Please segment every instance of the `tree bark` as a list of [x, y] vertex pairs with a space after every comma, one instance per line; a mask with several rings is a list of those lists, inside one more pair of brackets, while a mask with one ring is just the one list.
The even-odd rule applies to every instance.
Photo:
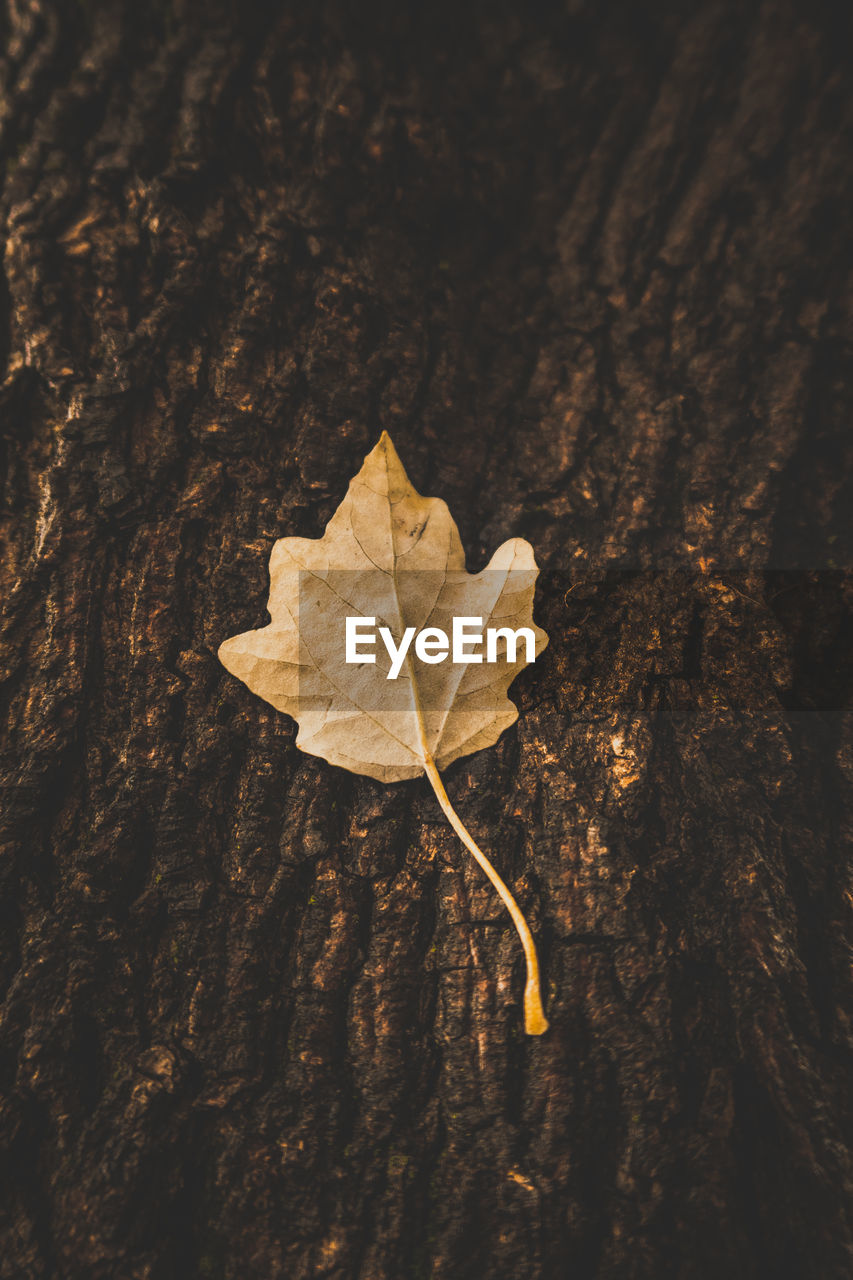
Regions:
[[[0, 301], [4, 726], [0, 943], [0, 1277], [11, 1280], [316, 1280], [848, 1279], [853, 1269], [851, 1038], [851, 382], [853, 125], [847, 20], [829, 3], [642, 3], [347, 5], [8, 2], [2, 69], [4, 287]], [[445, 780], [454, 805], [526, 910], [540, 949], [551, 1030], [539, 1039], [521, 1034], [523, 961], [509, 917], [444, 820], [426, 781], [383, 786], [298, 752], [294, 724], [229, 677], [214, 656], [223, 638], [265, 623], [268, 551], [280, 535], [318, 536], [383, 427], [420, 490], [447, 500], [475, 569], [505, 536], [528, 536], [544, 569], [535, 614], [552, 643], [512, 688], [521, 718], [496, 747], [453, 765]]]

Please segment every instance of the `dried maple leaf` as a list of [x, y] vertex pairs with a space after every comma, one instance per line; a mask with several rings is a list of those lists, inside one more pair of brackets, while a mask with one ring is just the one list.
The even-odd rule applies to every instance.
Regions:
[[[352, 771], [389, 783], [426, 774], [450, 823], [497, 890], [518, 930], [526, 958], [525, 1030], [540, 1035], [548, 1026], [542, 1007], [536, 949], [528, 926], [511, 893], [452, 808], [438, 770], [458, 758], [493, 744], [519, 713], [506, 694], [512, 679], [547, 643], [547, 636], [532, 620], [532, 605], [537, 569], [531, 545], [519, 537], [504, 542], [481, 573], [468, 574], [457, 528], [444, 501], [421, 497], [412, 486], [387, 433], [382, 433], [320, 539], [284, 538], [275, 542], [270, 559], [269, 625], [231, 637], [219, 647], [220, 662], [254, 692], [299, 722], [298, 748]], [[454, 618], [471, 626], [476, 619], [496, 633], [485, 661], [460, 648], [460, 662], [437, 654]], [[345, 644], [348, 618], [361, 628], [361, 645], [372, 623], [384, 640], [369, 656], [361, 649], [347, 662]]]

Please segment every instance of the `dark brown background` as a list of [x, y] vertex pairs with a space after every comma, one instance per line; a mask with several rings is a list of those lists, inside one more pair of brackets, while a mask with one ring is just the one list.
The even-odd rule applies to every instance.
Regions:
[[[3, 713], [0, 1277], [25, 1280], [310, 1280], [848, 1279], [853, 1269], [849, 906], [853, 714], [850, 702], [851, 311], [853, 295], [850, 33], [832, 4], [669, 3], [258, 5], [9, 2], [3, 19], [2, 232]], [[551, 1033], [537, 1041], [520, 1034], [521, 954], [507, 915], [443, 820], [425, 782], [383, 787], [296, 752], [293, 723], [252, 696], [214, 658], [222, 638], [265, 621], [268, 552], [277, 535], [318, 535], [383, 426], [389, 430], [418, 488], [450, 503], [474, 568], [508, 535], [529, 537], [545, 570], [536, 613], [552, 645], [515, 687], [522, 718], [497, 746], [448, 770], [451, 797], [517, 893], [541, 944]]]

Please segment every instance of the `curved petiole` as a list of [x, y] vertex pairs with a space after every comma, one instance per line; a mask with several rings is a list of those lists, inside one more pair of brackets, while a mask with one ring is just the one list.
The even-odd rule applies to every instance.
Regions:
[[549, 1024], [545, 1016], [541, 996], [538, 959], [534, 941], [526, 921], [512, 894], [487, 857], [480, 849], [464, 825], [451, 804], [442, 780], [431, 754], [424, 748], [424, 768], [441, 807], [454, 830], [493, 885], [509, 912], [520, 938], [526, 960], [527, 976], [524, 994], [524, 1012], [525, 1032], [530, 1035], [540, 1035], [548, 1030]]

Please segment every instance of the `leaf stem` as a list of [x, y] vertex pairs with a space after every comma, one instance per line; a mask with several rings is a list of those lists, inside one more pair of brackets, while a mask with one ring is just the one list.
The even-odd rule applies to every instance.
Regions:
[[538, 959], [534, 941], [526, 921], [512, 894], [487, 857], [480, 849], [464, 825], [451, 804], [434, 760], [424, 744], [424, 768], [440, 805], [454, 830], [491, 882], [510, 914], [520, 938], [526, 960], [527, 976], [524, 994], [524, 1009], [525, 1031], [528, 1035], [540, 1035], [547, 1031], [549, 1024], [545, 1016], [541, 996]]

